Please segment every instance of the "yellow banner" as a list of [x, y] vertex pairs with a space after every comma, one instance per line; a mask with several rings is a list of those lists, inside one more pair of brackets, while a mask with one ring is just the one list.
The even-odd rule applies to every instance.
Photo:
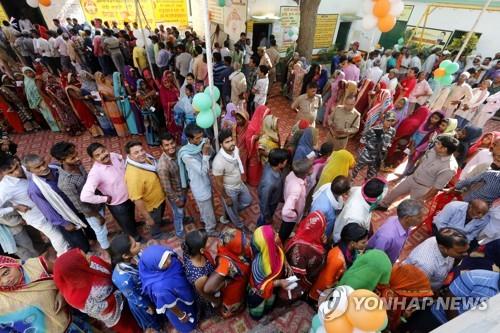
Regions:
[[333, 39], [338, 19], [338, 14], [321, 14], [317, 15], [316, 22], [316, 28], [314, 38], [314, 49], [323, 48], [329, 48], [333, 43]]
[[0, 22], [5, 20], [7, 21], [11, 20], [10, 19], [6, 13], [2, 5], [0, 3]]
[[[188, 22], [187, 13], [187, 6], [185, 0], [150, 0], [148, 1], [140, 1], [141, 8], [139, 11], [144, 25], [148, 24], [152, 26], [162, 23], [166, 23], [182, 27], [186, 27]], [[130, 22], [136, 22], [137, 20], [135, 0], [80, 0], [81, 5], [85, 16], [88, 21], [96, 18], [100, 18], [104, 21], [117, 21], [120, 28], [125, 21]]]

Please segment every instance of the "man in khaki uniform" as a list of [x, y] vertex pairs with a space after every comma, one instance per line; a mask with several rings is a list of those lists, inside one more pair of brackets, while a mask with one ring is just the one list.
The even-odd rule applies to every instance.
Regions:
[[311, 123], [311, 127], [315, 127], [317, 113], [322, 104], [322, 99], [321, 95], [317, 94], [317, 84], [314, 82], [310, 82], [307, 87], [306, 93], [298, 96], [292, 104], [291, 108], [297, 112], [296, 122], [304, 119]]
[[229, 79], [231, 82], [231, 102], [236, 105], [240, 102], [240, 96], [247, 91], [247, 83], [245, 75], [241, 72], [241, 64], [237, 62], [233, 63], [234, 72], [230, 73]]
[[346, 148], [349, 137], [357, 133], [359, 130], [361, 118], [360, 113], [354, 108], [356, 100], [356, 98], [353, 94], [345, 98], [344, 105], [340, 105], [334, 108], [331, 113], [328, 120], [329, 131], [328, 140], [333, 143], [334, 151]]
[[444, 135], [438, 136], [435, 147], [431, 150], [427, 151], [420, 161], [414, 173], [408, 176], [383, 198], [376, 210], [387, 210], [390, 205], [399, 198], [409, 194], [411, 199], [426, 201], [433, 198], [438, 192], [444, 188], [453, 177], [458, 169], [458, 165], [453, 154], [457, 150], [459, 142], [453, 137]]
[[[270, 42], [271, 47], [266, 51], [268, 55], [272, 65], [272, 68], [270, 68], [269, 75], [269, 85], [270, 87], [276, 82], [276, 78], [277, 70], [276, 72], [277, 63], [278, 65], [280, 59], [280, 55], [278, 49], [277, 50], [276, 40], [272, 39]], [[270, 88], [269, 91], [271, 90]]]

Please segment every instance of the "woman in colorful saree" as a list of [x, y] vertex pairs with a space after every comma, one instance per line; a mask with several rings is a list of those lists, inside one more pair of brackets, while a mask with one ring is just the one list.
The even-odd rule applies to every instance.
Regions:
[[158, 119], [156, 115], [158, 111], [157, 110], [158, 105], [157, 104], [158, 99], [156, 91], [148, 88], [145, 81], [142, 79], [137, 79], [137, 89], [136, 96], [138, 105], [140, 108], [145, 128], [145, 134], [147, 143], [151, 146], [155, 146], [159, 145], [159, 133], [160, 131]]
[[128, 136], [129, 132], [123, 116], [117, 104], [117, 97], [115, 97], [114, 92], [113, 86], [112, 82], [108, 81], [103, 73], [99, 72], [95, 72], [95, 78], [99, 94], [102, 100], [102, 104], [118, 136], [121, 137]]
[[286, 244], [285, 251], [287, 260], [290, 265], [293, 272], [299, 278], [298, 287], [293, 290], [292, 294], [292, 298], [297, 298], [306, 293], [308, 293], [314, 281], [316, 280], [325, 260], [326, 251], [324, 245], [327, 239], [325, 235], [326, 219], [322, 212], [316, 211], [311, 213], [298, 223], [294, 237], [290, 238]]
[[123, 81], [120, 72], [113, 72], [113, 83], [114, 95], [116, 99], [116, 103], [121, 113], [127, 124], [129, 130], [132, 135], [139, 135], [139, 125], [137, 121], [136, 116], [130, 102], [129, 97], [123, 85]]
[[208, 294], [215, 294], [220, 291], [222, 300], [221, 313], [224, 318], [228, 318], [242, 311], [245, 305], [245, 294], [251, 269], [251, 250], [247, 240], [243, 232], [239, 229], [227, 228], [222, 232], [218, 242], [215, 273], [214, 271], [207, 280], [204, 287], [204, 292]]
[[393, 109], [393, 101], [392, 96], [390, 91], [386, 89], [382, 89], [380, 93], [380, 102], [374, 105], [366, 114], [364, 127], [363, 132], [364, 133], [374, 126], [382, 122], [384, 113]]
[[291, 284], [288, 280], [284, 279], [286, 261], [283, 249], [278, 235], [273, 229], [272, 225], [264, 225], [259, 227], [253, 232], [252, 245], [254, 256], [251, 268], [251, 272], [247, 297], [247, 302], [250, 316], [255, 320], [258, 320], [268, 313], [273, 307], [275, 300], [274, 288], [277, 287], [285, 289]]
[[350, 268], [353, 263], [360, 253], [364, 251], [368, 243], [368, 230], [356, 223], [349, 223], [342, 228], [340, 241], [329, 250], [327, 255], [326, 264], [321, 269], [321, 270], [309, 291], [309, 298], [316, 304], [322, 292], [327, 289], [334, 287], [348, 268]]
[[258, 148], [262, 164], [264, 165], [267, 163], [269, 152], [273, 149], [280, 148], [280, 137], [278, 123], [278, 118], [273, 115], [267, 115], [263, 120], [263, 124], [260, 137], [258, 143]]
[[[24, 87], [26, 95], [30, 109], [39, 111], [42, 115], [46, 122], [49, 126], [50, 130], [54, 132], [59, 132], [60, 130], [59, 126], [54, 115], [44, 99], [37, 83], [35, 71], [29, 67], [23, 67], [22, 71], [24, 76]], [[40, 82], [38, 83], [41, 85], [44, 83]]]
[[65, 302], [49, 273], [49, 268], [43, 256], [23, 261], [0, 255], [0, 329], [4, 332], [23, 332], [88, 333], [93, 331], [89, 325], [78, 317], [72, 315], [69, 308]]
[[80, 88], [77, 86], [78, 82], [77, 82], [75, 77], [71, 73], [68, 74], [67, 85], [65, 88], [66, 94], [70, 104], [73, 110], [80, 120], [84, 127], [88, 130], [92, 137], [97, 137], [105, 135], [102, 130], [99, 126], [97, 120], [89, 106], [86, 102], [86, 99], [83, 95]]
[[433, 297], [433, 292], [428, 277], [422, 270], [415, 266], [408, 264], [396, 264], [392, 270], [389, 285], [384, 286], [380, 285], [377, 292], [387, 305], [393, 305], [388, 313], [389, 321], [388, 326], [390, 330], [396, 332], [403, 316], [406, 310], [412, 310], [407, 307], [413, 304], [414, 306], [417, 299], [422, 299], [426, 297]]
[[272, 112], [267, 106], [263, 105], [257, 107], [248, 125], [245, 135], [245, 140], [247, 155], [247, 160], [241, 162], [246, 166], [247, 174], [247, 183], [252, 186], [258, 186], [263, 171], [263, 167], [259, 157], [258, 148], [258, 143], [263, 123], [263, 119]]
[[195, 302], [195, 295], [192, 287], [185, 275], [182, 264], [173, 250], [168, 247], [159, 245], [152, 245], [143, 250], [139, 263], [139, 273], [142, 283], [142, 292], [152, 300], [156, 308], [158, 314], [165, 315], [177, 331], [182, 332], [190, 332], [196, 328], [197, 324], [197, 310]]
[[173, 110], [176, 103], [178, 102], [180, 94], [174, 74], [170, 71], [166, 70], [163, 74], [159, 93], [160, 101], [163, 110], [165, 121], [167, 131], [175, 137], [177, 142], [180, 142], [182, 128], [176, 125], [174, 117], [174, 112]]
[[112, 280], [112, 272], [111, 265], [100, 258], [96, 256], [87, 255], [79, 249], [75, 248], [66, 252], [57, 258], [54, 264], [54, 282], [68, 304], [80, 311], [90, 316], [103, 322], [105, 326], [118, 333], [141, 332], [139, 327], [130, 313], [127, 305], [121, 292], [117, 291], [113, 285]]
[[17, 117], [20, 121], [21, 128], [23, 131], [30, 132], [41, 128], [36, 122], [33, 116], [33, 111], [29, 109], [21, 97], [17, 95], [16, 88], [14, 83], [7, 75], [3, 75], [1, 81], [0, 89], [0, 93], [5, 101], [7, 108], [17, 115]]

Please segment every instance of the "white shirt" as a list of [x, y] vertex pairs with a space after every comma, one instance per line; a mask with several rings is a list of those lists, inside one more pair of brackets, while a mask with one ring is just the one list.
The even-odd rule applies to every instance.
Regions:
[[68, 56], [68, 49], [67, 42], [63, 39], [62, 35], [61, 35], [56, 38], [56, 48], [61, 56]]
[[416, 67], [421, 71], [422, 67], [421, 59], [416, 55], [415, 56], [411, 58], [410, 66], [411, 68]]
[[421, 269], [428, 277], [433, 289], [437, 289], [441, 287], [447, 275], [453, 267], [454, 259], [450, 257], [443, 257], [439, 249], [437, 242], [436, 237], [430, 237], [413, 249], [408, 257], [404, 262], [404, 263], [413, 265]]
[[250, 46], [248, 45], [245, 46], [245, 51], [244, 64], [248, 65], [250, 63], [250, 59], [253, 54], [253, 52]]
[[356, 223], [360, 225], [369, 230], [370, 226], [370, 222], [372, 214], [370, 211], [370, 206], [363, 197], [361, 190], [363, 188], [359, 186], [351, 188], [350, 192], [349, 197], [345, 203], [343, 208], [341, 212], [337, 217], [335, 221], [333, 236], [334, 242], [338, 242], [340, 239], [341, 232], [345, 225], [349, 223]]
[[375, 83], [375, 84], [379, 81], [383, 74], [383, 72], [381, 68], [377, 66], [373, 66], [366, 71], [366, 76], [365, 78]]
[[267, 99], [267, 95], [269, 82], [269, 80], [267, 76], [266, 77], [258, 79], [255, 85], [254, 86], [255, 91], [255, 96], [254, 101], [256, 105], [256, 106], [265, 105]]
[[51, 57], [58, 57], [60, 56], [57, 45], [57, 41], [56, 38], [52, 37], [50, 37], [48, 41], [49, 44], [51, 49]]
[[437, 59], [437, 55], [436, 54], [432, 54], [428, 56], [423, 65], [423, 67], [422, 69], [427, 73], [431, 73], [435, 63]]
[[397, 77], [395, 77], [392, 79], [389, 78], [389, 74], [385, 74], [380, 80], [380, 82], [384, 82], [385, 83], [388, 90], [390, 90], [392, 95], [394, 95], [397, 87], [398, 82]]
[[30, 20], [28, 19], [22, 19], [24, 20], [19, 20], [19, 26], [21, 31], [30, 31], [34, 29], [34, 27]]
[[51, 49], [50, 45], [48, 41], [40, 37], [40, 38], [35, 39], [33, 40], [35, 53], [39, 54], [43, 57], [51, 57], [52, 55]]
[[230, 56], [230, 51], [227, 47], [223, 47], [222, 49], [221, 47], [220, 53], [222, 57], [223, 60], [225, 58], [223, 57]]
[[[18, 178], [6, 175], [0, 182], [0, 207], [2, 207], [9, 202], [12, 205], [24, 205], [31, 208], [31, 209], [24, 213], [18, 212], [29, 225], [36, 225], [42, 223], [47, 223], [45, 217], [28, 195], [28, 180], [26, 179]], [[10, 213], [14, 211], [14, 207], [10, 207], [2, 209], [1, 213], [4, 214]]]

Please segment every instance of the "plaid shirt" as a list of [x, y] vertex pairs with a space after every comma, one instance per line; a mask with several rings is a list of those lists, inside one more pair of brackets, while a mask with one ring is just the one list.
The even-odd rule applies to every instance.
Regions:
[[183, 194], [181, 185], [179, 167], [175, 158], [174, 159], [163, 152], [158, 161], [157, 168], [157, 173], [163, 188], [169, 200], [174, 201], [178, 199], [182, 200]]
[[70, 173], [66, 171], [60, 166], [59, 171], [58, 187], [71, 201], [74, 205], [77, 210], [82, 213], [86, 216], [91, 216], [95, 214], [98, 210], [98, 206], [96, 205], [85, 203], [80, 200], [80, 195], [83, 187], [86, 182], [87, 178], [87, 173], [83, 166], [80, 166], [80, 173], [78, 174]]

